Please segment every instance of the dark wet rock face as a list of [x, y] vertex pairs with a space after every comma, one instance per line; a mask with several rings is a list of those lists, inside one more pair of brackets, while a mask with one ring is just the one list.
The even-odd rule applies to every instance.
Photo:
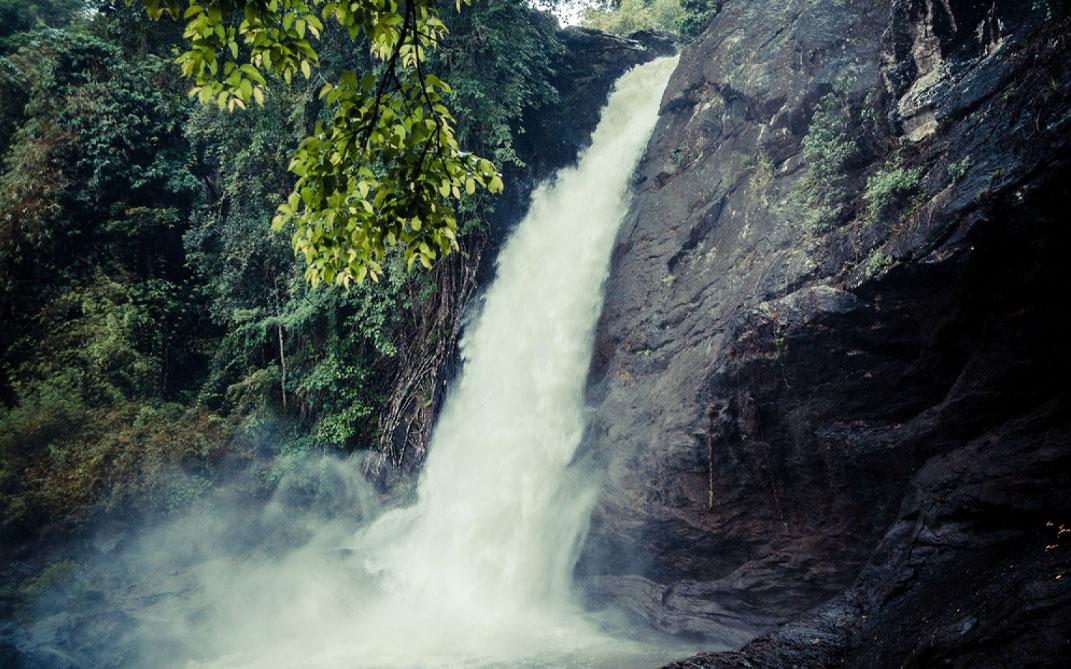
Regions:
[[637, 177], [636, 198], [617, 240], [589, 385], [592, 422], [587, 444], [609, 472], [577, 574], [592, 599], [617, 603], [666, 631], [708, 636], [713, 646], [752, 643], [738, 653], [697, 658], [681, 666], [1009, 666], [1063, 664], [1071, 654], [1071, 531], [1071, 460], [1071, 428], [1066, 383], [1071, 366], [1062, 318], [1071, 285], [1066, 259], [1071, 71], [1068, 8], [1059, 3], [898, 0], [883, 2], [729, 0], [703, 36], [686, 48], [663, 100], [663, 113]]

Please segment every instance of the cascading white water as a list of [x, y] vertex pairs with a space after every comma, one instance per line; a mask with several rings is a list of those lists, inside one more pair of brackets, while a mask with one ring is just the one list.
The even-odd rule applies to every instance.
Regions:
[[229, 603], [215, 618], [227, 631], [208, 667], [325, 667], [624, 666], [651, 651], [649, 646], [609, 635], [571, 600], [569, 577], [594, 499], [594, 483], [572, 464], [583, 431], [582, 394], [613, 241], [629, 202], [629, 181], [656, 121], [660, 97], [677, 59], [668, 57], [635, 68], [619, 79], [588, 147], [575, 167], [565, 169], [533, 194], [530, 210], [499, 254], [496, 273], [477, 318], [462, 337], [463, 368], [436, 427], [414, 505], [387, 512], [356, 536], [346, 559], [324, 560], [326, 539], [284, 559], [283, 564], [240, 576], [216, 568], [214, 579], [230, 589]]
[[437, 593], [441, 603], [496, 612], [563, 601], [575, 546], [585, 526], [592, 491], [566, 476], [583, 432], [582, 391], [590, 361], [593, 330], [599, 314], [613, 239], [628, 206], [630, 179], [656, 120], [661, 94], [675, 61], [662, 59], [631, 70], [618, 81], [587, 149], [575, 167], [567, 168], [533, 194], [530, 210], [498, 256], [496, 273], [476, 322], [462, 339], [463, 374], [451, 392], [435, 430], [415, 506], [386, 515], [361, 538], [375, 566], [398, 593]]

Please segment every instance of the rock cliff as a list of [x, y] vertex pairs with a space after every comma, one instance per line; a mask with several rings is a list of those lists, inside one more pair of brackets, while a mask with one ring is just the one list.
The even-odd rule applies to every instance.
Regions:
[[1071, 654], [1071, 533], [1071, 430], [1066, 381], [1071, 366], [1061, 316], [1071, 285], [1066, 262], [1071, 66], [1068, 6], [1053, 1], [859, 0], [727, 0], [705, 33], [685, 49], [662, 102], [662, 116], [636, 178], [636, 196], [617, 240], [589, 383], [592, 421], [586, 444], [608, 473], [577, 574], [593, 601], [613, 601], [668, 632], [706, 636], [713, 647], [748, 645], [740, 652], [697, 657], [678, 666], [1010, 666], [1062, 664]]

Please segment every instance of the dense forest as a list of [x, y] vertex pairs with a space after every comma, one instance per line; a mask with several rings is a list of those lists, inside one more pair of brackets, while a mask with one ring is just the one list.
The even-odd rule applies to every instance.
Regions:
[[[5, 535], [22, 536], [84, 522], [97, 512], [176, 508], [208, 489], [221, 472], [253, 465], [264, 491], [309, 453], [347, 453], [366, 448], [400, 463], [398, 426], [435, 402], [442, 361], [451, 354], [463, 297], [471, 292], [495, 203], [489, 194], [467, 201], [460, 214], [462, 252], [428, 272], [408, 272], [399, 258], [387, 263], [384, 279], [344, 289], [308, 286], [286, 234], [271, 235], [268, 222], [294, 182], [286, 167], [296, 146], [324, 112], [316, 94], [321, 80], [272, 81], [266, 105], [233, 114], [191, 100], [172, 60], [183, 45], [179, 26], [167, 20], [152, 22], [126, 3], [65, 0], [31, 3], [5, 1], [0, 4], [0, 304], [0, 501]], [[458, 119], [460, 143], [508, 171], [524, 167], [514, 147], [526, 116], [556, 104], [551, 58], [561, 50], [556, 22], [518, 0], [485, 0], [459, 13], [445, 12], [450, 37], [433, 56], [433, 70], [450, 74], [449, 105]], [[320, 44], [322, 76], [368, 66], [366, 48], [328, 30]], [[621, 30], [662, 25], [648, 14], [621, 22]], [[601, 21], [633, 11], [626, 5], [597, 11]]]

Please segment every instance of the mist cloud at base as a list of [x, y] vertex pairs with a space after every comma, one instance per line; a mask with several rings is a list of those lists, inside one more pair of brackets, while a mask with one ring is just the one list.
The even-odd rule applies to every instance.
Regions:
[[[586, 613], [574, 600], [549, 606], [457, 608], [458, 599], [426, 592], [420, 602], [404, 595], [368, 567], [368, 554], [360, 549], [361, 537], [386, 513], [400, 510], [385, 505], [355, 459], [322, 458], [305, 461], [279, 482], [267, 504], [250, 497], [245, 473], [180, 513], [133, 530], [127, 527], [116, 545], [115, 529], [106, 528], [91, 542], [99, 548], [98, 556], [79, 569], [82, 586], [102, 593], [94, 602], [79, 604], [86, 618], [113, 619], [112, 638], [101, 638], [100, 655], [83, 659], [132, 667], [363, 668], [515, 666], [536, 667], [654, 666], [692, 648], [630, 626], [622, 615], [610, 612]], [[48, 621], [47, 602], [38, 611]]]

